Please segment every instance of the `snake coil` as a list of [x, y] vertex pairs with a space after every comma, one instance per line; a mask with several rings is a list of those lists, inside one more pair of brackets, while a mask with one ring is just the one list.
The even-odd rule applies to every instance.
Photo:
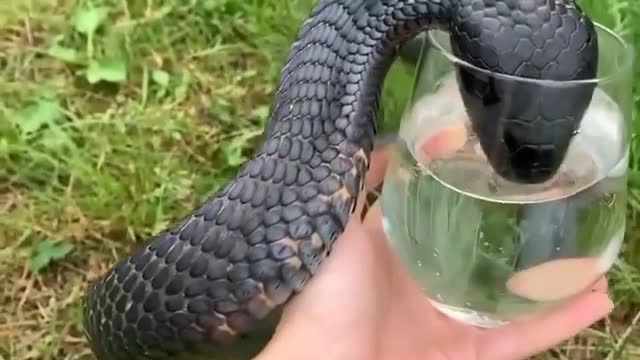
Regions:
[[179, 355], [221, 351], [244, 346], [236, 340], [250, 336], [307, 283], [331, 251], [332, 245], [343, 231], [362, 188], [374, 141], [381, 84], [400, 44], [424, 30], [439, 28], [449, 32], [454, 54], [479, 70], [462, 65], [456, 68], [461, 93], [474, 128], [494, 169], [505, 178], [525, 183], [544, 182], [556, 172], [595, 90], [591, 82], [571, 87], [544, 87], [534, 82], [515, 83], [492, 73], [557, 81], [591, 79], [597, 75], [597, 40], [594, 25], [572, 0], [319, 0], [301, 27], [286, 61], [265, 130], [265, 142], [252, 159], [243, 165], [235, 178], [199, 207], [118, 262], [102, 278], [88, 285], [83, 311], [86, 333], [93, 352], [100, 359], [174, 358]]

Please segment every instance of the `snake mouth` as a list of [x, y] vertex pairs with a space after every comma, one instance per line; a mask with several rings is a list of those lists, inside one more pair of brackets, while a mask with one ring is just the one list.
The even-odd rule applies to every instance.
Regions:
[[528, 121], [518, 118], [500, 119], [501, 124], [494, 130], [501, 135], [492, 145], [483, 144], [490, 153], [489, 159], [497, 173], [507, 180], [527, 184], [533, 184], [545, 182], [551, 179], [559, 170], [564, 161], [580, 122], [571, 117], [548, 122], [544, 120]]
[[561, 151], [552, 145], [532, 145], [528, 144], [524, 145], [518, 143], [518, 140], [507, 134], [504, 138], [507, 151], [508, 161], [507, 159], [508, 166], [495, 166], [501, 176], [508, 180], [528, 184], [535, 184], [544, 182], [552, 178], [557, 172], [563, 159], [564, 151]]

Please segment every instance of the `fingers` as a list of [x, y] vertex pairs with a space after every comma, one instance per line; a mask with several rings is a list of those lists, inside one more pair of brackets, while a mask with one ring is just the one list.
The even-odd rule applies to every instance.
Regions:
[[356, 213], [359, 217], [362, 213], [366, 200], [367, 192], [381, 184], [384, 178], [389, 160], [391, 149], [390, 145], [395, 137], [390, 140], [385, 138], [378, 142], [377, 142], [371, 155], [369, 170], [366, 175], [364, 184], [365, 188], [363, 192], [362, 190], [357, 200], [355, 215]]
[[[541, 315], [545, 313], [545, 309], [540, 309], [539, 312], [528, 313], [525, 315], [517, 315], [506, 318], [511, 322], [528, 322], [533, 320], [537, 318]], [[595, 292], [606, 293], [608, 290], [608, 283], [606, 278], [604, 276], [595, 281], [593, 285], [585, 291], [591, 292]], [[573, 297], [585, 296], [583, 292]]]
[[577, 297], [556, 311], [535, 317], [529, 321], [513, 323], [504, 327], [487, 331], [479, 337], [478, 346], [478, 359], [505, 360], [525, 359], [547, 350], [566, 340], [570, 339], [608, 314], [613, 308], [613, 304], [606, 294], [598, 291], [586, 293]]
[[388, 138], [384, 138], [377, 142], [371, 155], [371, 161], [365, 180], [365, 187], [369, 189], [375, 188], [383, 181], [391, 152], [391, 145], [395, 139], [395, 136]]
[[608, 291], [608, 282], [606, 277], [602, 277], [593, 285], [591, 289], [594, 291], [605, 293]]

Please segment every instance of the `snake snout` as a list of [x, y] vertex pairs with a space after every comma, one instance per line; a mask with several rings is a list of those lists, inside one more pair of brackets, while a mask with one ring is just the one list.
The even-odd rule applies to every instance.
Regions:
[[475, 133], [478, 137], [481, 147], [494, 171], [502, 177], [508, 180], [521, 183], [539, 183], [547, 181], [557, 173], [564, 160], [574, 137], [578, 132], [581, 121], [590, 103], [595, 85], [587, 82], [570, 84], [541, 82], [515, 82], [511, 79], [487, 74], [480, 74], [460, 68], [458, 72], [461, 93]]
[[498, 139], [504, 146], [493, 153], [490, 159], [499, 175], [509, 180], [522, 183], [540, 183], [548, 180], [556, 174], [562, 163], [568, 148], [572, 134], [565, 129], [559, 129], [560, 133], [555, 136], [559, 141], [552, 143], [553, 139], [538, 135], [538, 143], [532, 143], [530, 134], [534, 132], [535, 127], [519, 119], [506, 119], [502, 137]]

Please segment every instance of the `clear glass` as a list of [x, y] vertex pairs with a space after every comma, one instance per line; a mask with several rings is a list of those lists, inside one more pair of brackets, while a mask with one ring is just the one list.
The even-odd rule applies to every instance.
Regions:
[[624, 237], [627, 174], [630, 144], [632, 50], [614, 33], [598, 24], [599, 48], [599, 71], [593, 98], [557, 175], [545, 183], [528, 185], [510, 182], [498, 176], [488, 163], [469, 124], [459, 89], [454, 66], [517, 83], [533, 83], [540, 88], [578, 86], [580, 82], [560, 82], [542, 81], [492, 74], [464, 62], [451, 54], [448, 33], [438, 30], [430, 31], [426, 39], [431, 48], [419, 58], [413, 93], [403, 116], [382, 192], [383, 223], [390, 244], [419, 286], [438, 309], [455, 319], [481, 327], [497, 327], [521, 317], [545, 311], [586, 289], [610, 269], [619, 253]]

